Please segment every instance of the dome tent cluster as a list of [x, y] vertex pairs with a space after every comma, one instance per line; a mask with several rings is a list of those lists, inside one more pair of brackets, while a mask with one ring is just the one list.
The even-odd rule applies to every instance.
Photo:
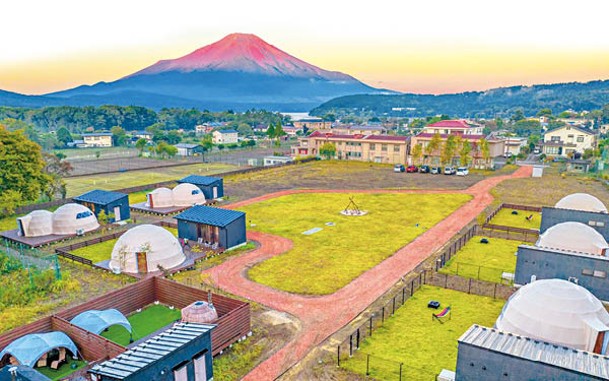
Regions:
[[95, 216], [91, 210], [85, 206], [75, 203], [68, 203], [58, 208], [54, 213], [46, 210], [36, 210], [18, 219], [19, 235], [27, 237], [37, 237], [51, 235], [70, 235], [92, 231], [96, 229], [100, 226]]
[[147, 201], [145, 206], [150, 208], [179, 207], [186, 207], [196, 205], [201, 205], [206, 203], [205, 197], [202, 191], [195, 185], [188, 183], [182, 183], [171, 189], [163, 187], [162, 188], [158, 188], [147, 194]]

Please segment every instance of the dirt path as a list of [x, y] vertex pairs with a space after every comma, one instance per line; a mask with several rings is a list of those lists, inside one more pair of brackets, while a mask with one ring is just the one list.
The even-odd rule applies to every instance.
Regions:
[[[290, 240], [280, 237], [258, 232], [248, 232], [248, 239], [257, 241], [262, 245], [259, 249], [243, 256], [233, 258], [216, 267], [207, 270], [216, 284], [222, 289], [265, 305], [273, 309], [287, 312], [301, 320], [302, 329], [291, 342], [250, 372], [244, 379], [260, 381], [273, 380], [291, 366], [302, 359], [309, 351], [335, 332], [347, 324], [379, 297], [389, 289], [405, 274], [412, 270], [432, 254], [487, 207], [494, 200], [488, 191], [505, 179], [531, 176], [532, 167], [522, 167], [511, 175], [488, 178], [463, 191], [448, 190], [428, 191], [411, 191], [367, 190], [362, 192], [373, 193], [377, 192], [396, 193], [467, 193], [475, 196], [472, 200], [375, 267], [367, 271], [334, 294], [316, 297], [297, 295], [277, 290], [248, 280], [245, 272], [255, 264], [276, 255], [280, 255], [293, 247]], [[299, 193], [340, 192], [356, 192], [352, 190], [288, 190], [274, 193], [229, 205], [234, 208], [284, 195]]]

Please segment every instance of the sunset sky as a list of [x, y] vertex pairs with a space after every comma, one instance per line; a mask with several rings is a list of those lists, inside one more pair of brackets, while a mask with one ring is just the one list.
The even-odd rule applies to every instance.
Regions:
[[508, 85], [609, 79], [609, 42], [606, 19], [609, 9], [607, 1], [580, 0], [576, 2], [535, 0], [487, 1], [460, 0], [416, 1], [395, 1], [381, 0], [365, 2], [311, 0], [304, 2], [249, 0], [218, 1], [62, 0], [8, 0], [2, 6], [0, 58], [0, 89], [31, 94], [45, 93], [79, 85], [115, 80], [163, 59], [179, 57], [234, 32], [253, 33], [290, 54], [325, 69], [345, 72], [373, 86], [418, 93], [442, 93], [484, 89]]

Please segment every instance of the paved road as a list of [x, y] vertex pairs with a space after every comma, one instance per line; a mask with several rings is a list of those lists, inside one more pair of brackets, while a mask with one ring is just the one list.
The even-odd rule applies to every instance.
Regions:
[[[463, 191], [404, 191], [400, 192], [433, 193], [466, 193], [475, 196], [472, 200], [375, 267], [366, 272], [338, 291], [330, 295], [314, 297], [291, 294], [250, 281], [246, 276], [247, 270], [256, 263], [285, 252], [293, 246], [289, 239], [258, 232], [248, 232], [248, 239], [257, 241], [261, 244], [260, 248], [242, 256], [233, 258], [216, 267], [207, 270], [214, 282], [222, 289], [265, 305], [271, 308], [289, 313], [301, 320], [302, 328], [293, 340], [245, 376], [244, 380], [260, 381], [273, 380], [284, 371], [302, 359], [312, 349], [347, 324], [378, 298], [387, 291], [405, 274], [412, 270], [432, 254], [487, 207], [493, 199], [489, 192], [492, 188], [505, 179], [531, 176], [532, 167], [522, 167], [511, 175], [493, 177], [483, 180]], [[236, 207], [283, 195], [304, 192], [321, 192], [308, 190], [290, 190], [259, 197], [234, 204], [230, 207]], [[363, 192], [399, 192], [384, 190], [368, 190]], [[333, 189], [324, 192], [341, 192]], [[345, 192], [354, 193], [350, 190]]]

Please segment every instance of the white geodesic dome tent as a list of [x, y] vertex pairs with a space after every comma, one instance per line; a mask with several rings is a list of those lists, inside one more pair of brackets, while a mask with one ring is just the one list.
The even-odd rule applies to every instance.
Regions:
[[163, 187], [158, 188], [147, 194], [147, 198], [146, 207], [154, 208], [169, 207], [174, 206], [173, 199], [173, 193], [171, 189]]
[[99, 228], [99, 224], [96, 217], [90, 209], [83, 205], [75, 203], [68, 203], [58, 208], [53, 214], [53, 234], [61, 235], [68, 234], [75, 234], [79, 232], [88, 232]]
[[575, 193], [564, 197], [559, 201], [555, 204], [555, 208], [576, 210], [594, 212], [607, 213], [608, 211], [605, 205], [597, 198], [589, 194], [583, 193]]
[[563, 222], [551, 227], [540, 236], [536, 244], [539, 247], [550, 248], [568, 251], [599, 255], [606, 255], [609, 245], [601, 234], [589, 226], [579, 222]]
[[36, 237], [49, 235], [53, 234], [53, 213], [46, 210], [35, 210], [24, 216], [17, 218], [20, 232], [20, 235], [27, 237]]
[[181, 183], [176, 186], [172, 191], [173, 195], [173, 204], [176, 206], [189, 206], [205, 204], [206, 201], [203, 192], [195, 185], [188, 183]]
[[557, 279], [545, 279], [536, 281], [522, 287], [509, 298], [496, 322], [495, 327], [500, 330], [555, 344], [583, 350], [592, 351], [598, 343], [599, 333], [603, 332], [601, 353], [606, 353], [609, 336], [609, 315], [600, 301], [585, 288], [568, 281]]
[[111, 269], [131, 273], [138, 273], [138, 253], [145, 252], [146, 267], [148, 272], [158, 271], [158, 264], [166, 269], [170, 269], [183, 263], [186, 259], [181, 246], [178, 240], [172, 233], [161, 227], [154, 225], [144, 224], [130, 229], [121, 236], [114, 245], [111, 258], [109, 265]]

